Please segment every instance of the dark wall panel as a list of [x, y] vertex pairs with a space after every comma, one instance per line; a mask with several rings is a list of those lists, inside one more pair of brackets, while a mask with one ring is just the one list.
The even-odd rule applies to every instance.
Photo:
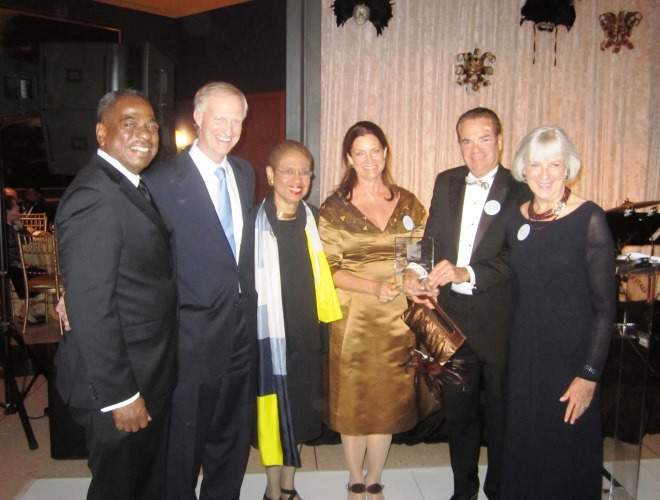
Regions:
[[[174, 124], [177, 120], [176, 111], [180, 103], [192, 100], [196, 91], [207, 82], [217, 80], [230, 81], [248, 95], [272, 92], [284, 92], [286, 88], [286, 0], [257, 0], [180, 19], [174, 19], [121, 8], [88, 0], [0, 0], [0, 8], [11, 9], [34, 16], [43, 16], [46, 23], [53, 19], [87, 25], [94, 37], [100, 31], [116, 36], [116, 31], [98, 30], [99, 26], [120, 30], [121, 43], [131, 47], [146, 44], [154, 48], [153, 60], [160, 60], [162, 56], [173, 63], [173, 70], [142, 75], [147, 80], [146, 89], [162, 124], [161, 155], [170, 155], [174, 148]], [[56, 168], [70, 171], [73, 159], [82, 154], [84, 143], [77, 138], [94, 133], [94, 124], [90, 122], [84, 134], [80, 123], [70, 124], [54, 114], [43, 113], [45, 136], [52, 138], [46, 148], [50, 147], [55, 136], [64, 143], [58, 159], [53, 156]], [[37, 54], [40, 43], [66, 41], [56, 38], [59, 32], [36, 29], [15, 29], [10, 33], [0, 32], [0, 57], [6, 57], [6, 53], [20, 54], [24, 47]], [[16, 171], [10, 177], [17, 187], [36, 181], [42, 185], [48, 185], [49, 181], [41, 176], [37, 179], [33, 164], [16, 159]], [[102, 94], [95, 86], [93, 90], [86, 91], [87, 101], [98, 100]], [[32, 111], [41, 106], [37, 103], [24, 101], [18, 104], [30, 104]], [[56, 108], [41, 108], [64, 111], [57, 102], [51, 102]], [[154, 94], [159, 94], [160, 101], [154, 102]], [[19, 172], [20, 165], [30, 170]], [[259, 119], [253, 113], [251, 119]]]
[[42, 128], [44, 135], [49, 169], [51, 173], [59, 175], [74, 175], [87, 163], [98, 147], [95, 133], [96, 111], [92, 109], [83, 110], [77, 109], [51, 109], [42, 111]]
[[51, 173], [61, 175], [74, 174], [87, 163], [97, 147], [95, 136], [96, 112], [99, 97], [111, 91], [129, 87], [141, 90], [151, 102], [155, 115], [161, 126], [161, 139], [158, 158], [166, 158], [175, 154], [174, 133], [173, 64], [152, 45], [147, 44], [131, 47], [121, 44], [77, 43], [41, 44], [42, 120], [48, 163]]
[[121, 29], [121, 42], [129, 45], [151, 43], [158, 47], [175, 64], [175, 100], [191, 100], [198, 88], [211, 80], [222, 80], [232, 82], [247, 94], [284, 91], [286, 86], [286, 0], [256, 0], [179, 19], [172, 19], [85, 0], [0, 0], [1, 7]]
[[40, 60], [42, 88], [41, 103], [43, 109], [96, 109], [100, 97], [109, 91], [125, 87], [128, 83], [128, 47], [119, 44], [83, 43], [41, 44], [41, 56]]
[[286, 0], [255, 0], [246, 3], [182, 18], [180, 23], [177, 59], [178, 63], [177, 99], [185, 100], [193, 98], [197, 89], [209, 81], [219, 80], [231, 82], [247, 94], [286, 91]]

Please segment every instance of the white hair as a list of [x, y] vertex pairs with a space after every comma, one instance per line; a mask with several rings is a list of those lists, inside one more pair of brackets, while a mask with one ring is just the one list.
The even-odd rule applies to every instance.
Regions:
[[526, 182], [526, 177], [524, 171], [525, 167], [533, 160], [543, 163], [559, 157], [564, 159], [567, 170], [567, 182], [574, 180], [581, 168], [581, 161], [577, 154], [574, 146], [564, 131], [560, 127], [552, 125], [536, 128], [527, 134], [521, 141], [513, 161], [512, 174], [516, 180]]

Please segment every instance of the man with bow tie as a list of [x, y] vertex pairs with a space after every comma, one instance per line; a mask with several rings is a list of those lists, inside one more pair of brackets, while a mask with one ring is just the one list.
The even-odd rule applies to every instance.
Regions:
[[[505, 222], [507, 213], [518, 208], [529, 196], [528, 187], [515, 181], [509, 171], [500, 165], [499, 158], [502, 147], [501, 125], [498, 116], [489, 108], [475, 108], [465, 113], [459, 118], [456, 129], [465, 165], [441, 172], [436, 179], [425, 235], [434, 237], [434, 252], [437, 263], [429, 275], [429, 286], [440, 287], [439, 303], [459, 326], [468, 340], [454, 355], [469, 362], [470, 372], [466, 385], [443, 385], [443, 406], [446, 417], [451, 463], [454, 476], [454, 493], [451, 500], [471, 500], [477, 498], [479, 490], [478, 465], [483, 423], [486, 427], [488, 454], [488, 471], [483, 489], [489, 499], [500, 499], [500, 472], [503, 432], [503, 402], [507, 357], [510, 299], [510, 278], [506, 258]], [[480, 396], [482, 389], [485, 395], [484, 416], [481, 409]]]

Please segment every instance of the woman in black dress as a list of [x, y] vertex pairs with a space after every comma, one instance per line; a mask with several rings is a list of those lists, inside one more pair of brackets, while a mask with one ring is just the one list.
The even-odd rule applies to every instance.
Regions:
[[258, 328], [260, 355], [258, 405], [258, 443], [262, 462], [265, 466], [268, 480], [264, 500], [292, 500], [300, 498], [294, 487], [294, 472], [301, 464], [297, 445], [318, 437], [322, 431], [322, 355], [325, 343], [321, 321], [328, 322], [341, 318], [341, 311], [316, 226], [317, 210], [302, 201], [310, 188], [313, 159], [306, 147], [299, 142], [287, 140], [276, 145], [270, 155], [266, 169], [268, 182], [275, 190], [263, 202], [256, 216], [255, 233], [255, 256], [256, 286], [259, 297], [258, 310]]
[[508, 240], [511, 248], [510, 263], [514, 280], [514, 315], [510, 342], [507, 423], [503, 464], [503, 499], [563, 499], [588, 500], [601, 498], [602, 445], [600, 396], [598, 383], [605, 363], [615, 318], [615, 278], [613, 241], [602, 208], [574, 194], [565, 184], [575, 179], [580, 167], [580, 161], [571, 142], [561, 129], [553, 126], [535, 129], [524, 138], [516, 155], [512, 171], [515, 178], [528, 183], [535, 199], [522, 205], [508, 221]]

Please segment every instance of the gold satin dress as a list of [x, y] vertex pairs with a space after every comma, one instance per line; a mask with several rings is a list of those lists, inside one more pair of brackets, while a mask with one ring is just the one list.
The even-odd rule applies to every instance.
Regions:
[[[415, 400], [414, 372], [401, 366], [408, 360], [410, 351], [415, 345], [414, 335], [400, 318], [408, 303], [402, 293], [391, 303], [381, 303], [375, 295], [337, 289], [344, 319], [329, 324], [328, 374], [324, 420], [331, 429], [347, 435], [392, 434], [409, 430], [418, 422]], [[319, 231], [331, 271], [344, 270], [363, 278], [380, 281], [394, 281], [394, 243], [397, 236], [423, 236], [426, 212], [423, 206], [412, 193], [399, 187], [400, 197], [384, 231], [376, 227], [352, 204], [335, 193], [328, 198], [320, 209]]]

